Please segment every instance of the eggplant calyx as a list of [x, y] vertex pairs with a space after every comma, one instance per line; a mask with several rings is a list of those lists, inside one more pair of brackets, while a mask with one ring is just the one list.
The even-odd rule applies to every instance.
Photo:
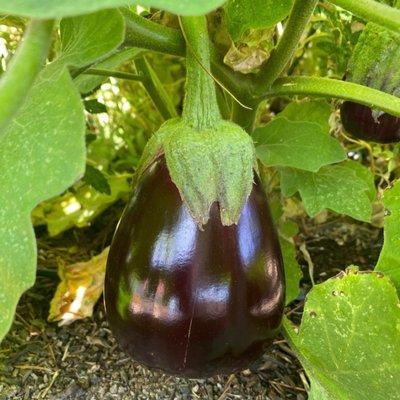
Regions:
[[166, 122], [152, 138], [147, 145], [137, 173], [137, 181], [152, 162], [161, 155], [165, 156], [168, 169], [172, 180], [179, 190], [182, 199], [186, 204], [190, 213], [200, 228], [208, 222], [211, 206], [216, 201], [219, 205], [221, 220], [222, 224], [228, 226], [237, 223], [242, 209], [250, 194], [254, 179], [253, 172], [256, 167], [256, 158], [253, 142], [247, 133], [234, 123], [227, 121], [221, 120], [212, 128], [200, 132], [196, 129], [188, 126], [183, 119], [175, 119]]

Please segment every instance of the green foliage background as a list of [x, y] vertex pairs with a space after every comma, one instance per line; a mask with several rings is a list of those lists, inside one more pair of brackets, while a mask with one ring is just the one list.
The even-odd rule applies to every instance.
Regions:
[[[0, 177], [0, 222], [0, 237], [3, 251], [0, 255], [0, 270], [6, 278], [0, 282], [0, 308], [7, 311], [0, 314], [0, 338], [6, 334], [12, 320], [13, 311], [22, 292], [34, 283], [36, 250], [31, 222], [37, 231], [45, 228], [49, 236], [61, 235], [70, 229], [89, 226], [117, 203], [124, 203], [132, 190], [132, 179], [146, 143], [168, 117], [180, 114], [184, 95], [185, 59], [130, 47], [124, 42], [125, 20], [119, 10], [90, 12], [107, 5], [120, 5], [119, 1], [87, 2], [74, 11], [61, 2], [54, 2], [47, 13], [44, 2], [35, 6], [25, 0], [18, 3], [18, 15], [64, 16], [54, 37], [48, 64], [34, 84], [24, 105], [1, 137], [0, 167], [5, 172]], [[374, 221], [374, 205], [379, 204], [387, 210], [384, 222], [385, 244], [375, 272], [360, 273], [354, 268], [311, 289], [306, 302], [304, 318], [297, 333], [287, 320], [284, 329], [311, 379], [310, 399], [362, 399], [365, 391], [364, 382], [368, 382], [368, 394], [375, 399], [395, 399], [400, 379], [398, 365], [400, 315], [398, 311], [399, 261], [399, 145], [370, 144], [349, 138], [340, 125], [337, 100], [282, 95], [265, 99], [257, 117], [253, 138], [265, 187], [271, 197], [284, 255], [287, 280], [287, 301], [293, 301], [298, 295], [301, 275], [295, 256], [294, 238], [299, 230], [287, 211], [289, 204], [298, 208], [302, 218], [316, 217], [328, 209], [330, 219], [342, 214], [366, 223]], [[289, 74], [342, 79], [364, 23], [361, 19], [329, 3], [319, 3], [299, 43], [293, 61], [285, 72]], [[267, 22], [249, 6], [243, 15], [237, 12], [237, 5], [246, 4], [246, 0], [231, 0], [225, 5], [226, 21], [217, 12], [210, 17], [210, 30], [217, 47], [227, 52], [235, 51], [235, 57], [226, 60], [230, 67], [239, 70], [243, 62], [250, 75], [261, 69], [256, 56], [268, 57], [274, 44], [272, 26], [288, 15], [292, 2], [285, 0]], [[4, 15], [0, 20], [0, 72], [5, 73], [9, 60], [21, 41], [26, 19]], [[79, 68], [89, 66], [94, 69], [110, 70], [139, 78], [133, 81], [81, 72]], [[158, 11], [151, 17], [161, 25], [177, 28], [180, 24], [172, 14]], [[230, 95], [220, 90], [219, 99], [224, 116], [234, 115], [235, 105]], [[222, 1], [190, 3], [186, 11], [207, 12]], [[10, 12], [10, 2], [0, 0], [0, 12]], [[390, 389], [379, 384], [389, 376]], [[244, 26], [238, 26], [238, 16], [245, 18]], [[166, 9], [175, 10], [174, 2], [168, 2]], [[383, 349], [378, 353], [369, 351], [375, 347]], [[345, 349], [345, 356], [337, 353], [337, 349]], [[145, 72], [147, 81], [140, 79]]]

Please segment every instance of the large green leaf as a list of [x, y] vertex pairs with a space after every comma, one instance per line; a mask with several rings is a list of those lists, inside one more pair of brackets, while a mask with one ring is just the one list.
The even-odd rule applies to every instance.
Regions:
[[399, 299], [391, 282], [386, 278], [374, 273], [359, 273], [355, 268], [351, 268], [346, 273], [315, 286], [308, 295], [299, 332], [297, 335], [288, 321], [284, 323], [285, 330], [311, 381], [311, 391], [308, 398], [315, 400], [398, 400], [400, 391], [400, 316]]
[[381, 271], [391, 278], [400, 293], [400, 181], [397, 181], [393, 187], [384, 192], [383, 201], [385, 207], [387, 211], [384, 224], [384, 245], [379, 258], [378, 262], [376, 266], [376, 270]]
[[62, 54], [59, 61], [77, 67], [84, 66], [93, 61], [104, 57], [121, 44], [124, 38], [125, 30], [124, 20], [122, 14], [117, 10], [104, 10], [92, 14], [70, 18], [63, 18], [60, 25], [61, 43]]
[[177, 14], [186, 15], [197, 15], [204, 14], [222, 5], [225, 0], [162, 0], [142, 0], [138, 1], [128, 0], [11, 0], [0, 0], [0, 13], [18, 15], [37, 18], [53, 18], [86, 14], [100, 10], [121, 7], [129, 5], [135, 5], [139, 3], [144, 6], [164, 9]]
[[2, 277], [0, 281], [0, 340], [4, 337], [10, 326], [16, 305], [21, 294], [35, 282], [36, 255], [35, 237], [30, 219], [30, 212], [40, 201], [56, 195], [72, 184], [79, 174], [84, 172], [85, 151], [84, 140], [85, 124], [81, 100], [65, 68], [56, 71], [52, 68], [48, 68], [41, 75], [39, 80], [32, 89], [26, 101], [1, 140], [0, 165], [0, 188], [0, 241], [1, 245], [0, 258], [0, 273]]
[[312, 100], [310, 101], [292, 102], [288, 104], [285, 108], [279, 115], [280, 117], [284, 117], [291, 121], [304, 121], [318, 123], [322, 128], [324, 133], [328, 134], [330, 129], [329, 119], [333, 109], [331, 104], [324, 100]]
[[36, 262], [36, 252], [35, 239], [30, 216], [32, 210], [39, 202], [59, 194], [74, 182], [85, 170], [85, 122], [83, 105], [79, 94], [68, 72], [67, 65], [84, 60], [86, 64], [92, 62], [118, 45], [122, 39], [120, 35], [106, 41], [104, 45], [97, 45], [98, 38], [105, 39], [105, 34], [110, 33], [110, 23], [119, 32], [123, 31], [123, 19], [117, 10], [109, 13], [109, 22], [103, 12], [78, 18], [74, 21], [68, 21], [67, 26], [62, 27], [64, 38], [71, 26], [78, 35], [86, 35], [85, 24], [94, 28], [93, 20], [100, 24], [91, 35], [82, 37], [69, 43], [81, 43], [80, 47], [66, 46], [58, 59], [44, 69], [29, 93], [23, 105], [0, 139], [1, 150], [0, 155], [0, 185], [2, 189], [0, 193], [0, 273], [3, 278], [0, 284], [0, 341], [4, 336], [10, 327], [17, 302], [22, 293], [34, 283]]
[[359, 220], [368, 222], [371, 218], [372, 208], [372, 200], [370, 183], [368, 173], [364, 176], [351, 165], [351, 161], [335, 165], [324, 166], [316, 173], [290, 168], [280, 168], [282, 194], [287, 197], [292, 196], [298, 191], [300, 194], [307, 212], [310, 216], [314, 216], [319, 212], [325, 209], [329, 209], [336, 212], [347, 215]]
[[249, 29], [273, 27], [277, 23], [285, 18], [289, 13], [292, 6], [293, 0], [229, 0], [225, 6], [227, 25], [230, 33], [233, 40], [236, 41]]
[[281, 166], [297, 168], [303, 170], [317, 172], [322, 166], [342, 161], [346, 159], [345, 151], [337, 140], [330, 136], [325, 134], [321, 126], [316, 123], [297, 121], [293, 122], [283, 117], [278, 117], [264, 127], [256, 129], [253, 135], [254, 140], [257, 146], [256, 150], [258, 158], [267, 166]]

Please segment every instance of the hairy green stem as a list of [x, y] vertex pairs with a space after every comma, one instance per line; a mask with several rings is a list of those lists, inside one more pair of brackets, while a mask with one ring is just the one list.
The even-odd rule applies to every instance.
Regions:
[[396, 116], [400, 116], [400, 98], [394, 96], [375, 89], [350, 82], [327, 78], [313, 77], [299, 77], [280, 78], [273, 84], [269, 92], [266, 93], [265, 97], [269, 97], [287, 95], [310, 95], [320, 97], [330, 97], [353, 101], [367, 106], [375, 108]]
[[[175, 29], [158, 24], [133, 13], [124, 11], [126, 23], [126, 37], [122, 47], [136, 47], [177, 56], [185, 56], [186, 46], [184, 38], [181, 32]], [[224, 87], [235, 97], [241, 101], [244, 105], [249, 106], [253, 99], [256, 89], [256, 85], [250, 76], [245, 76], [234, 71], [223, 63], [221, 55], [211, 46], [211, 70], [213, 74]]]
[[83, 72], [83, 74], [88, 75], [94, 75], [101, 76], [112, 77], [125, 80], [138, 81], [144, 81], [145, 79], [143, 76], [131, 73], [116, 71], [106, 69], [90, 68]]
[[256, 104], [255, 102], [250, 109], [246, 109], [236, 102], [232, 103], [232, 121], [240, 126], [249, 133], [250, 133], [254, 130], [254, 126], [257, 114], [258, 106], [258, 100]]
[[210, 49], [207, 25], [205, 17], [181, 17], [182, 31], [187, 42], [186, 51], [186, 73], [187, 71], [185, 97], [182, 118], [187, 124], [192, 126], [199, 130], [203, 130], [213, 127], [221, 117], [218, 106], [215, 84], [213, 79], [210, 75]]
[[318, 0], [295, 0], [283, 34], [277, 46], [270, 56], [268, 60], [263, 67], [257, 79], [259, 86], [258, 93], [267, 91], [273, 83], [281, 74], [292, 58], [306, 26], [313, 12]]
[[51, 36], [54, 24], [54, 20], [32, 20], [28, 26], [22, 42], [20, 46], [10, 62], [7, 72], [3, 75], [0, 81], [0, 136], [3, 129], [11, 120], [25, 99], [29, 91], [46, 60], [51, 41]]
[[124, 47], [137, 47], [177, 56], [185, 56], [185, 41], [180, 31], [158, 24], [125, 9], [121, 9], [125, 17], [126, 29], [126, 33], [125, 40], [123, 44]]
[[175, 108], [168, 94], [160, 81], [158, 77], [150, 65], [147, 61], [145, 57], [140, 57], [135, 60], [135, 65], [137, 70], [140, 74], [142, 78], [142, 82], [145, 88], [153, 103], [164, 119], [167, 120], [178, 116]]
[[347, 10], [369, 21], [374, 22], [382, 26], [400, 33], [400, 10], [379, 2], [372, 0], [329, 0], [330, 2]]

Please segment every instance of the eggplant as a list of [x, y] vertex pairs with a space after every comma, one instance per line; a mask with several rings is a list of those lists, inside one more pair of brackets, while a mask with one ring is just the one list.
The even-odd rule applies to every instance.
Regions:
[[266, 196], [257, 177], [236, 225], [224, 226], [221, 222], [218, 202], [211, 205], [209, 222], [200, 228], [190, 214], [170, 176], [164, 157], [161, 156], [145, 170], [119, 222], [109, 253], [106, 272], [104, 297], [107, 317], [111, 330], [122, 348], [141, 364], [170, 374], [193, 378], [206, 377], [218, 374], [228, 374], [246, 368], [253, 360], [257, 359], [272, 342], [280, 327], [285, 301], [284, 271], [279, 243]]
[[400, 118], [386, 113], [381, 113], [377, 116], [375, 116], [373, 111], [370, 107], [349, 101], [345, 101], [340, 108], [341, 119], [344, 129], [353, 136], [360, 139], [380, 143], [394, 143], [400, 141]]

